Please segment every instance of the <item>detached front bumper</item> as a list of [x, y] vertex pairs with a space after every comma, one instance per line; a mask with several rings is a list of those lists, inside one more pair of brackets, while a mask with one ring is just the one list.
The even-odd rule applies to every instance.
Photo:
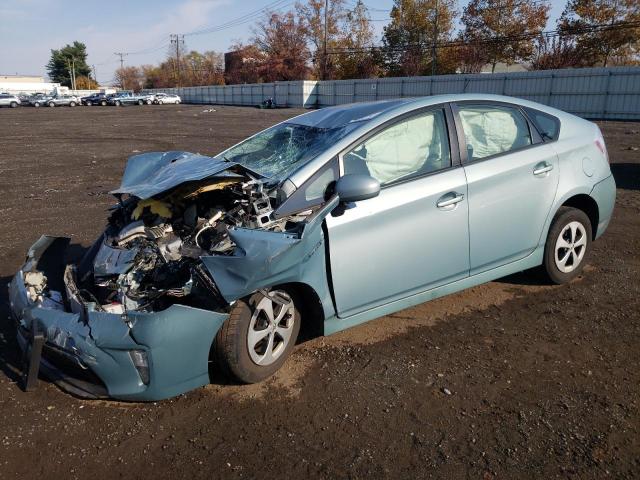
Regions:
[[[171, 397], [209, 383], [209, 354], [213, 339], [228, 315], [181, 305], [173, 305], [166, 310], [155, 312], [129, 312], [123, 315], [95, 310], [95, 304], [83, 302], [73, 294], [75, 287], [63, 279], [63, 254], [69, 239], [43, 236], [30, 248], [25, 265], [10, 282], [9, 291], [11, 310], [17, 324], [17, 338], [22, 349], [28, 348], [33, 322], [45, 338], [40, 367], [42, 373], [62, 388], [76, 395], [92, 398], [110, 397], [123, 400], [152, 401]], [[63, 304], [52, 302], [34, 302], [29, 296], [25, 279], [26, 272], [40, 272], [46, 275], [49, 289], [67, 289]]]

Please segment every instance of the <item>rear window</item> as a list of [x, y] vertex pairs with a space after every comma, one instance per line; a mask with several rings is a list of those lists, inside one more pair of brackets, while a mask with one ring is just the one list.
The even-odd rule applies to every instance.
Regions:
[[559, 120], [554, 116], [529, 108], [524, 108], [527, 114], [540, 134], [544, 141], [549, 141], [556, 140], [559, 134], [560, 124]]

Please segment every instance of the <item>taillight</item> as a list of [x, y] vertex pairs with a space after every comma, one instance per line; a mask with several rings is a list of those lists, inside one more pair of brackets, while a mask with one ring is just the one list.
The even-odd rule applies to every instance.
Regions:
[[605, 157], [608, 163], [609, 161], [608, 153], [606, 147], [602, 138], [599, 138], [595, 140], [595, 144], [600, 151]]

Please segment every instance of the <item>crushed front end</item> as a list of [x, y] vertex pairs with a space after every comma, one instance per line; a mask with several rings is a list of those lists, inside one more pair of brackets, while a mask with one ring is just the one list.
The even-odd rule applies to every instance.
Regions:
[[[307, 278], [325, 300], [329, 298], [324, 275], [324, 251], [319, 212], [306, 211], [278, 218], [273, 214], [278, 202], [278, 191], [237, 165], [183, 152], [140, 155], [129, 160], [121, 188], [114, 192], [119, 201], [112, 209], [106, 229], [79, 261], [67, 262], [68, 238], [42, 236], [30, 249], [25, 263], [9, 286], [11, 309], [17, 324], [19, 345], [27, 352], [35, 329], [45, 336], [40, 371], [69, 392], [90, 398], [109, 397], [126, 400], [160, 400], [209, 383], [210, 348], [218, 331], [228, 316], [230, 306], [236, 299], [270, 285]], [[220, 285], [214, 278], [218, 270]]]

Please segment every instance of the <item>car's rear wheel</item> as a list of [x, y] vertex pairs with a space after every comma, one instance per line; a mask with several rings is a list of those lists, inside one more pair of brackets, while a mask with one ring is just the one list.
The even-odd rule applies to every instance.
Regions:
[[588, 217], [583, 211], [569, 207], [561, 207], [556, 214], [552, 222], [547, 238], [544, 255], [544, 268], [551, 281], [557, 284], [567, 283], [579, 275], [582, 271], [590, 252], [592, 233], [591, 223]]
[[280, 289], [258, 292], [235, 303], [230, 315], [216, 336], [214, 348], [218, 365], [229, 376], [242, 383], [254, 383], [264, 380], [276, 372], [283, 364], [294, 348], [300, 328], [301, 318], [293, 296], [287, 291]]
[[121, 104], [121, 102], [119, 101], [115, 101], [114, 104], [116, 106], [120, 106]]
[[16, 102], [11, 102], [10, 105], [11, 108], [16, 108], [18, 107], [18, 103]]
[[71, 107], [75, 107], [76, 105], [76, 103], [74, 102], [70, 102], [69, 105]]
[[40, 107], [40, 103], [39, 102], [35, 102], [34, 105], [35, 108], [39, 108]]
[[107, 104], [107, 102], [103, 100], [103, 101], [100, 102], [101, 106], [106, 106]]
[[148, 105], [151, 105], [152, 103], [152, 101], [150, 100], [146, 100], [146, 102], [144, 102]]
[[53, 108], [54, 106], [55, 108], [55, 104], [54, 102], [50, 102], [49, 101], [48, 106]]
[[143, 100], [139, 100], [137, 101], [138, 105], [143, 105], [144, 103], [144, 101]]

